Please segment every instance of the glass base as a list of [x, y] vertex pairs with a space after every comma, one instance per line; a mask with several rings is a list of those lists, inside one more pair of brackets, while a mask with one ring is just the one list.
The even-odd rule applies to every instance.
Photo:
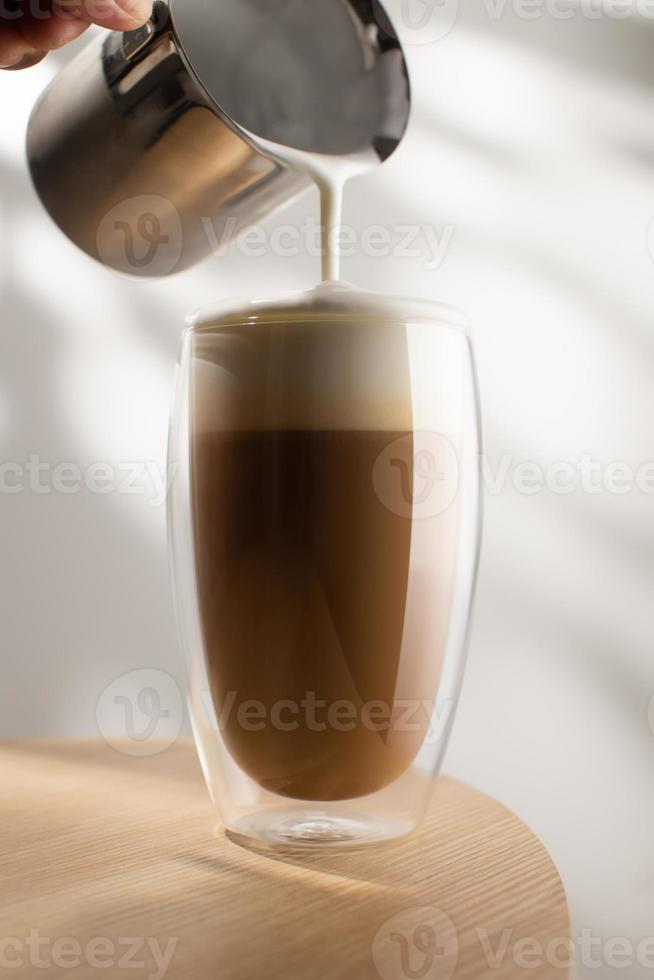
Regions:
[[227, 831], [230, 837], [243, 844], [253, 843], [300, 848], [334, 848], [360, 846], [394, 839], [410, 833], [413, 828], [412, 822], [363, 814], [326, 812], [319, 809], [309, 808], [300, 810], [270, 810], [248, 815], [240, 819]]

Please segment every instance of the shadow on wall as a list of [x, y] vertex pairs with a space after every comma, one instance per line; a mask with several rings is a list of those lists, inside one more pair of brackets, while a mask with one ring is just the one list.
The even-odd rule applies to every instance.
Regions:
[[[138, 666], [155, 666], [181, 676], [168, 583], [163, 530], [163, 512], [147, 517], [160, 533], [154, 534], [142, 523], [139, 509], [123, 498], [81, 492], [68, 496], [58, 493], [38, 494], [27, 488], [22, 492], [1, 494], [0, 537], [3, 543], [0, 582], [3, 655], [3, 690], [0, 735], [15, 737], [57, 733], [83, 733], [95, 730], [94, 707], [104, 685], [123, 672]], [[49, 296], [37, 273], [29, 291], [20, 285], [26, 278], [12, 273], [13, 245], [21, 236], [21, 220], [35, 207], [27, 175], [0, 162], [3, 255], [2, 322], [0, 333], [0, 436], [2, 462], [24, 466], [32, 453], [53, 465], [66, 460], [80, 465], [89, 451], [69, 424], [61, 402], [62, 369], [69, 354], [70, 337], [66, 322], [66, 307], [60, 296]], [[147, 303], [144, 296], [135, 317], [155, 358], [165, 358], [171, 375], [176, 341], [161, 328], [167, 319], [151, 292]], [[5, 472], [6, 486], [15, 484], [16, 474]], [[115, 391], [116, 409], [120, 411], [121, 389]], [[89, 309], [89, 330], [93, 330], [93, 309]]]
[[[592, 75], [599, 75], [604, 82], [612, 79], [618, 84], [630, 83], [641, 88], [651, 88], [654, 84], [654, 61], [652, 57], [652, 45], [654, 41], [654, 17], [640, 17], [634, 4], [629, 16], [613, 16], [609, 13], [598, 14], [599, 3], [593, 10], [590, 4], [547, 4], [528, 6], [527, 17], [520, 17], [517, 12], [521, 5], [503, 2], [463, 0], [457, 25], [483, 36], [489, 36], [503, 43], [510, 43], [537, 54], [539, 58], [545, 57]], [[552, 16], [547, 10], [563, 11], [557, 16]]]

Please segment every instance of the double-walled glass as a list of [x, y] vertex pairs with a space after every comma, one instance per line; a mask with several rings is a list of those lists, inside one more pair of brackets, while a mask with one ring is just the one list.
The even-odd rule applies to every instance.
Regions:
[[323, 285], [316, 290], [271, 302], [248, 302], [196, 317], [183, 336], [169, 453], [176, 472], [170, 506], [170, 530], [180, 632], [190, 671], [190, 711], [205, 778], [224, 825], [232, 834], [273, 844], [343, 846], [392, 838], [413, 830], [424, 814], [450, 731], [461, 684], [479, 541], [479, 433], [476, 384], [470, 342], [460, 317], [447, 307], [366, 294], [344, 286]]

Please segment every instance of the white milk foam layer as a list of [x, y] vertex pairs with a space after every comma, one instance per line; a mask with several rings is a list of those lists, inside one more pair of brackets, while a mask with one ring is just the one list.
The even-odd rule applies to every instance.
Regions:
[[200, 430], [294, 429], [339, 430], [437, 431], [455, 439], [460, 428], [461, 392], [467, 388], [460, 374], [469, 370], [469, 344], [463, 319], [456, 311], [441, 305], [365, 293], [343, 284], [323, 284], [311, 291], [278, 298], [271, 302], [249, 300], [197, 316], [191, 323], [190, 342], [195, 375], [203, 391], [212, 393], [210, 400], [205, 396], [195, 421]]

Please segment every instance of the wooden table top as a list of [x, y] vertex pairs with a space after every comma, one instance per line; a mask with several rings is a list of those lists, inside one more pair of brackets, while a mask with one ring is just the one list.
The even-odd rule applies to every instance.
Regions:
[[566, 946], [570, 934], [565, 896], [556, 870], [540, 842], [515, 816], [489, 798], [450, 779], [439, 779], [424, 829], [408, 839], [358, 851], [260, 854], [231, 842], [218, 827], [191, 743], [182, 741], [153, 758], [133, 758], [100, 742], [38, 742], [0, 744], [2, 835], [0, 839], [0, 975], [40, 978], [214, 980], [443, 980], [567, 977]]

